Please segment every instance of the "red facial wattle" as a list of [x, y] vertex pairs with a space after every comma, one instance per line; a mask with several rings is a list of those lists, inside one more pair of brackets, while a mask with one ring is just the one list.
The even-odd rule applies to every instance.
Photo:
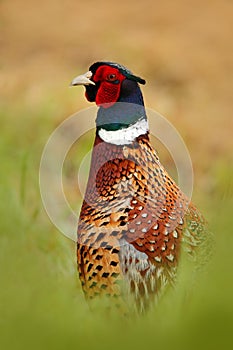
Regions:
[[111, 106], [118, 101], [120, 94], [121, 86], [122, 82], [125, 78], [125, 76], [119, 72], [119, 70], [113, 67], [112, 67], [105, 65], [104, 66], [100, 66], [95, 73], [94, 78], [93, 76], [93, 81], [100, 84], [96, 97], [95, 101], [97, 105], [101, 105], [106, 108], [110, 107]]

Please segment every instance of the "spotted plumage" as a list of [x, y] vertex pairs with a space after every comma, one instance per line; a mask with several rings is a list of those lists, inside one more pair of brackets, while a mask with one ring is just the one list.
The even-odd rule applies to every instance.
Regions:
[[181, 244], [185, 247], [189, 255], [194, 255], [196, 250], [200, 248], [205, 240], [204, 233], [204, 220], [185, 195], [178, 187], [162, 166], [156, 152], [150, 143], [147, 119], [142, 95], [138, 83], [145, 84], [144, 80], [134, 75], [127, 69], [120, 65], [109, 62], [97, 62], [90, 67], [87, 73], [74, 79], [72, 85], [86, 85], [86, 96], [89, 101], [95, 101], [99, 107], [96, 123], [96, 136], [92, 154], [91, 167], [86, 192], [81, 211], [78, 227], [78, 234], [77, 253], [79, 274], [83, 289], [89, 300], [96, 296], [105, 295], [118, 298], [127, 304], [130, 298], [140, 311], [150, 304], [150, 301], [159, 295], [167, 284], [173, 284], [175, 279]]

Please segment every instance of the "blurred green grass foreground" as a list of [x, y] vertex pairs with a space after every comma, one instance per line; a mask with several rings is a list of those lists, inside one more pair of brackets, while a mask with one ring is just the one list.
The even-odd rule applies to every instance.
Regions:
[[[97, 7], [96, 2], [41, 2], [21, 0], [1, 2], [0, 24], [1, 28], [0, 89], [0, 113], [1, 127], [0, 148], [1, 160], [0, 183], [0, 279], [0, 349], [148, 349], [227, 349], [233, 346], [233, 280], [232, 276], [233, 258], [233, 213], [232, 116], [232, 65], [230, 45], [232, 35], [230, 28], [232, 3], [228, 1], [173, 1], [155, 2], [147, 0], [141, 3], [127, 1], [117, 5], [103, 0]], [[128, 320], [116, 316], [109, 318], [101, 313], [104, 305], [98, 305], [99, 312], [94, 314], [89, 310], [82, 293], [76, 271], [75, 243], [59, 233], [49, 220], [42, 206], [38, 182], [39, 165], [43, 148], [52, 131], [68, 116], [87, 106], [82, 89], [67, 89], [72, 77], [85, 71], [91, 63], [100, 59], [119, 61], [147, 80], [147, 84], [143, 91], [147, 106], [156, 109], [174, 124], [185, 140], [193, 161], [195, 176], [193, 200], [209, 221], [210, 230], [214, 233], [215, 245], [212, 260], [193, 286], [188, 267], [184, 263], [180, 270], [176, 290], [168, 291], [159, 304], [142, 317]], [[77, 207], [81, 200], [79, 192], [75, 187], [76, 168], [81, 163], [80, 152], [78, 148], [69, 163], [66, 174], [68, 197]], [[82, 139], [80, 146], [83, 152], [91, 148], [91, 139]], [[161, 151], [162, 163], [166, 163], [166, 155]]]

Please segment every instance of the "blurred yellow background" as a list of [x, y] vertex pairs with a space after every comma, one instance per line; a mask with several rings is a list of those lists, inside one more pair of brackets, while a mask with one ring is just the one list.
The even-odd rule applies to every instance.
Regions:
[[[138, 2], [129, 0], [116, 2], [106, 1], [36, 1], [19, 0], [1, 2], [1, 55], [0, 62], [1, 86], [1, 99], [12, 104], [21, 102], [34, 109], [44, 103], [44, 99], [49, 96], [61, 111], [60, 116], [55, 113], [51, 118], [61, 120], [80, 108], [88, 105], [81, 90], [71, 90], [67, 88], [73, 76], [87, 70], [90, 64], [98, 60], [109, 60], [122, 63], [147, 80], [147, 85], [143, 89], [146, 105], [166, 116], [181, 132], [190, 149], [196, 171], [208, 172], [211, 165], [225, 158], [227, 162], [231, 161], [233, 119], [231, 115], [232, 107], [232, 2], [228, 0], [218, 1], [214, 0], [198, 1], [148, 1]], [[209, 183], [209, 178], [202, 184], [205, 188]]]
[[[233, 120], [232, 116], [233, 102], [232, 18], [233, 2], [229, 0], [179, 0], [109, 1], [1, 0], [0, 5], [0, 44], [1, 172], [1, 221], [0, 225], [2, 293], [3, 306], [1, 316], [3, 349], [18, 348], [28, 349], [45, 348], [107, 348], [128, 348], [129, 343], [135, 348], [155, 346], [152, 334], [156, 334], [157, 344], [187, 349], [223, 347], [223, 340], [228, 345], [233, 312], [232, 253], [233, 136]], [[85, 305], [76, 274], [74, 245], [60, 235], [50, 222], [42, 208], [38, 184], [38, 173], [40, 158], [44, 145], [54, 128], [68, 116], [90, 104], [85, 100], [83, 88], [68, 88], [70, 82], [74, 76], [86, 72], [89, 66], [97, 60], [107, 60], [119, 62], [148, 81], [142, 88], [147, 107], [157, 110], [175, 125], [187, 144], [194, 165], [195, 179], [194, 200], [210, 221], [210, 226], [216, 235], [216, 251], [208, 277], [203, 278], [201, 286], [188, 303], [181, 286], [178, 294], [163, 302], [159, 309], [140, 322], [128, 325], [127, 332], [124, 323], [118, 321], [112, 325], [92, 316]], [[142, 328], [144, 333], [137, 340]], [[167, 330], [172, 337], [167, 337]]]

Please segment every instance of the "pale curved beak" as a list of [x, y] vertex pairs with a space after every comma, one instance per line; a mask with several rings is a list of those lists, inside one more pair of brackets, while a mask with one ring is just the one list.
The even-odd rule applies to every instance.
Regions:
[[88, 72], [82, 75], [80, 75], [74, 78], [70, 84], [70, 86], [83, 85], [95, 85], [95, 83], [89, 79], [92, 77], [92, 73], [93, 72], [89, 71]]

